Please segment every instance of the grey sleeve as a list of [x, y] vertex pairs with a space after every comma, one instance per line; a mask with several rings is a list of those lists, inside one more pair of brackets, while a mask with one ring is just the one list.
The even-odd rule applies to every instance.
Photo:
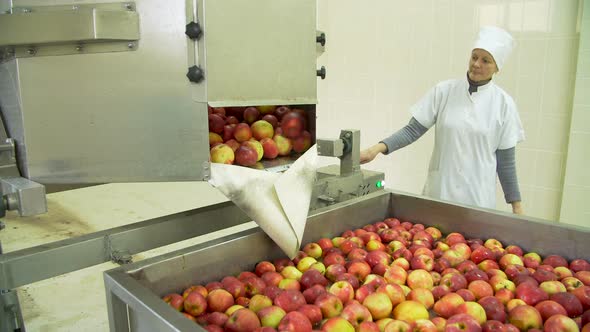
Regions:
[[390, 153], [406, 146], [414, 142], [424, 134], [429, 129], [420, 124], [413, 116], [407, 125], [390, 136], [380, 142], [384, 143], [387, 147], [386, 155]]
[[517, 201], [521, 201], [521, 197], [516, 173], [515, 158], [515, 147], [501, 150], [496, 150], [497, 166], [497, 172], [505, 197], [506, 202], [509, 203]]

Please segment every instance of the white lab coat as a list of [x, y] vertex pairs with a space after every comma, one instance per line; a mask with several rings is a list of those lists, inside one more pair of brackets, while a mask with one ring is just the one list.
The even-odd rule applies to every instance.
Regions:
[[515, 103], [509, 95], [491, 81], [485, 85], [479, 87], [477, 92], [470, 95], [468, 91], [469, 85], [465, 78], [441, 82], [429, 91], [411, 110], [412, 116], [426, 128], [436, 125], [435, 144], [430, 163], [428, 176], [423, 194], [434, 198], [487, 208], [496, 208], [496, 150], [511, 148], [524, 139], [524, 132]]

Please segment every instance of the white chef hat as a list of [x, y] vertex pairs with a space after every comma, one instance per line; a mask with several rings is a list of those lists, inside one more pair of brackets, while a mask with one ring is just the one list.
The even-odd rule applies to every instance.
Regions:
[[499, 71], [503, 66], [515, 45], [513, 37], [506, 31], [500, 28], [493, 26], [482, 27], [474, 44], [473, 49], [483, 49], [489, 52], [493, 56]]

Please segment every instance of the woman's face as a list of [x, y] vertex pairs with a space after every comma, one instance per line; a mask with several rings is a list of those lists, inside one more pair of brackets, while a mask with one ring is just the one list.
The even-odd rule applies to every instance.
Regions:
[[482, 49], [474, 49], [471, 54], [469, 65], [468, 74], [470, 79], [476, 82], [483, 81], [491, 79], [494, 73], [497, 72], [497, 67], [492, 55], [488, 52]]

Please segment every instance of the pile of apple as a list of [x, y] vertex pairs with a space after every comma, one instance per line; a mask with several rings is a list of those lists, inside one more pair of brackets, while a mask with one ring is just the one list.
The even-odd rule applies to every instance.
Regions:
[[219, 107], [214, 108], [209, 106], [208, 122], [209, 128], [210, 160], [215, 163], [236, 164], [243, 166], [253, 166], [263, 158], [272, 160], [278, 156], [289, 156], [292, 152], [301, 153], [310, 148], [312, 141], [312, 134], [307, 130], [307, 124], [304, 109], [292, 109], [287, 106], [227, 107], [229, 108]]
[[459, 233], [441, 234], [440, 229], [391, 218], [353, 230], [349, 230], [332, 239], [326, 238], [305, 245], [296, 258], [259, 262], [253, 271], [245, 271], [236, 276], [228, 276], [219, 281], [189, 287], [181, 294], [167, 294], [163, 299], [188, 318], [199, 324], [207, 331], [332, 331], [336, 332], [463, 331], [535, 331], [558, 332], [577, 331], [590, 332], [590, 263], [583, 259], [567, 260], [557, 255], [541, 256], [533, 252], [526, 253], [517, 245], [504, 246], [498, 239], [466, 239]]

